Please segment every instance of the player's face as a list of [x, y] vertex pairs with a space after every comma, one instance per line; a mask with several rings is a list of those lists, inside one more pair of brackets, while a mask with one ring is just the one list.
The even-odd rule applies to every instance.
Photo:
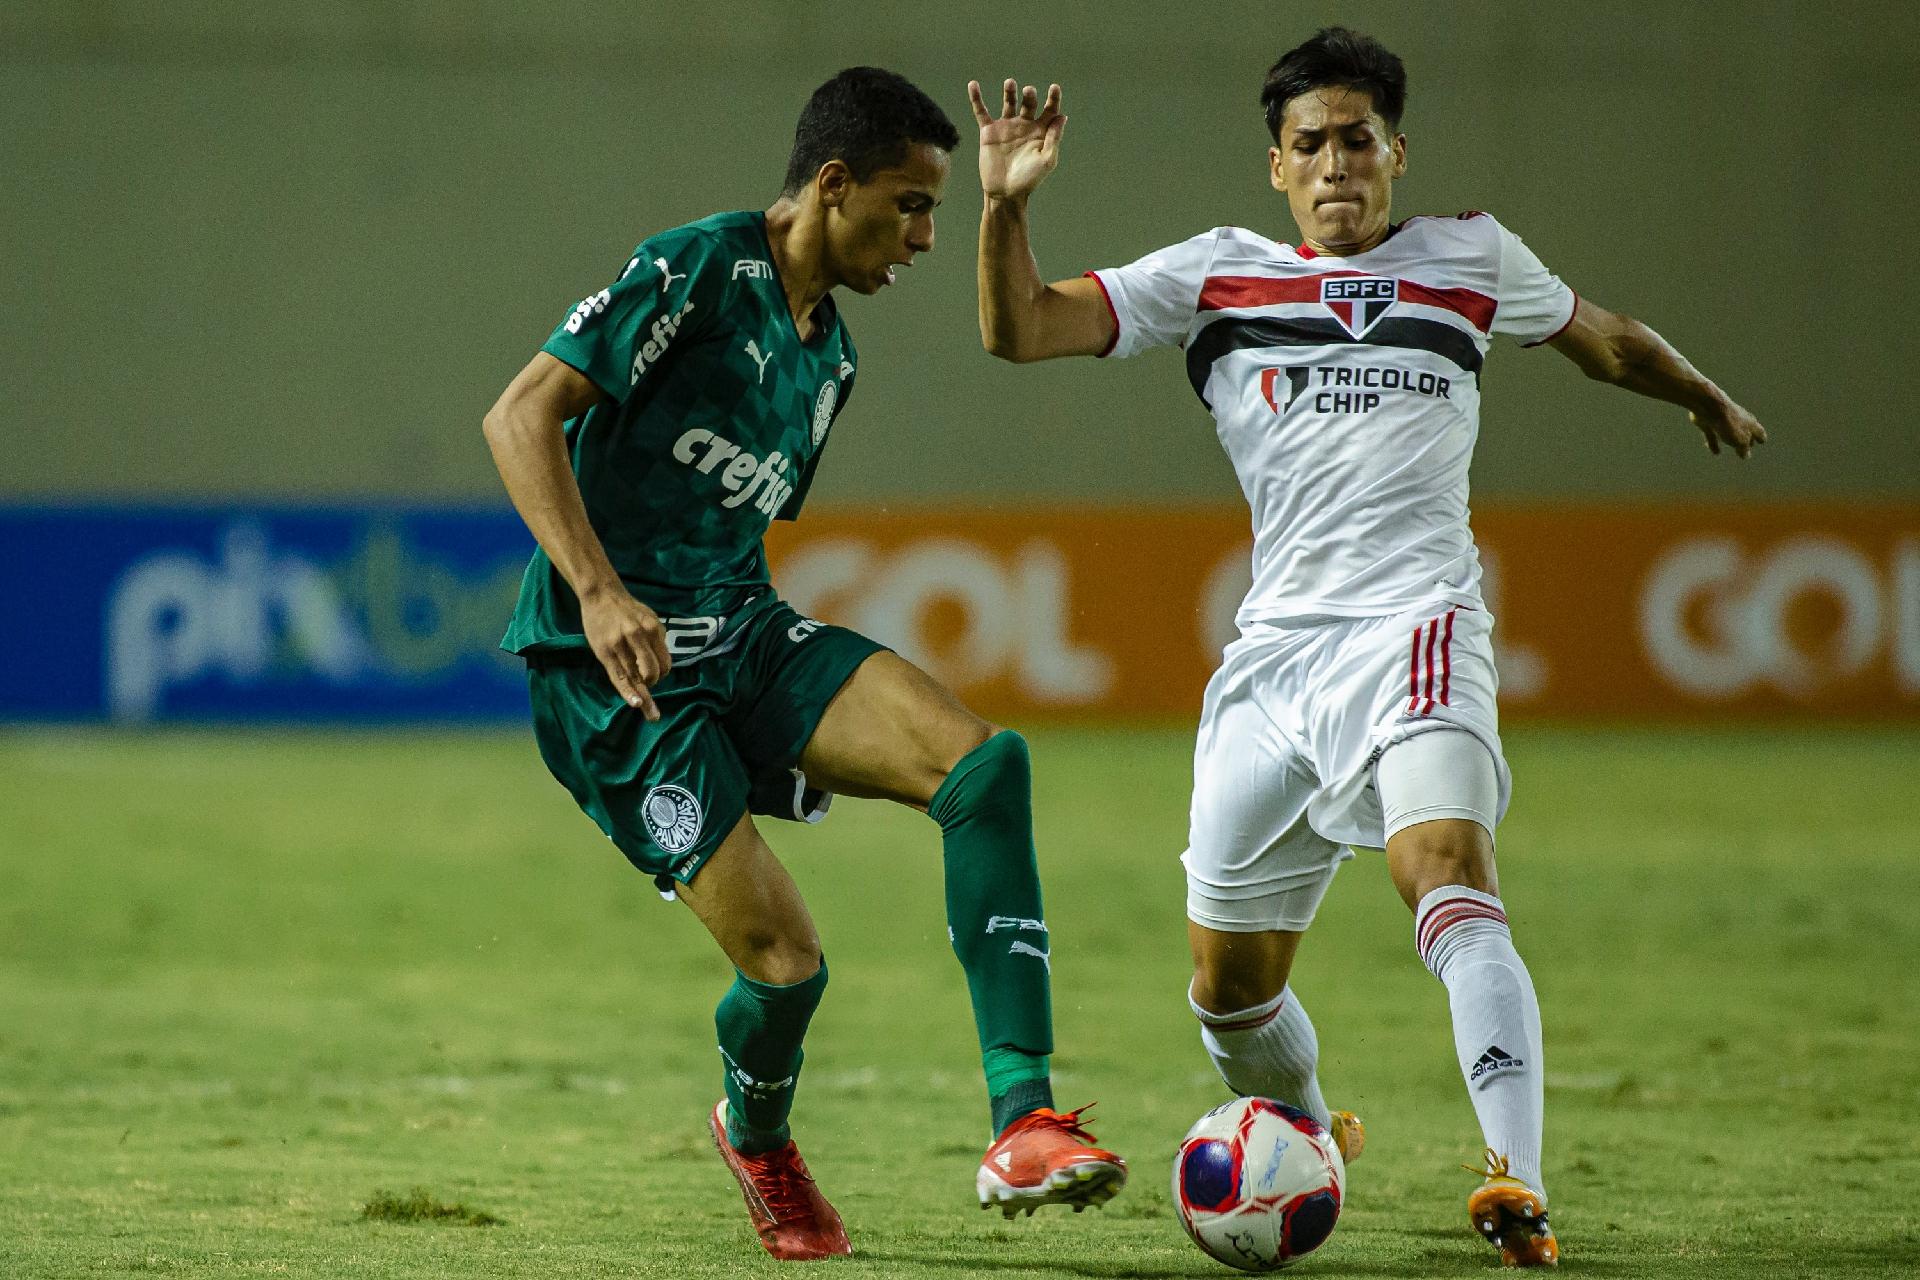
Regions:
[[828, 255], [837, 281], [858, 292], [870, 295], [895, 282], [897, 266], [910, 265], [917, 254], [931, 251], [935, 241], [934, 210], [941, 200], [950, 167], [948, 154], [932, 144], [915, 144], [901, 165], [876, 171], [864, 183], [847, 178], [835, 202], [828, 204]]
[[1326, 86], [1297, 96], [1284, 105], [1278, 145], [1270, 149], [1271, 183], [1285, 195], [1304, 239], [1321, 252], [1351, 254], [1368, 250], [1385, 239], [1390, 223], [1391, 183], [1406, 171], [1406, 138], [1389, 130], [1365, 90]]

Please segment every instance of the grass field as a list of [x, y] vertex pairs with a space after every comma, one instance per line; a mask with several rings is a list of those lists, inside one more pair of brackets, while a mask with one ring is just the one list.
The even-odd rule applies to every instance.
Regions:
[[[771, 1272], [702, 1125], [719, 1085], [710, 1018], [728, 970], [683, 907], [665, 905], [573, 809], [521, 736], [194, 733], [129, 736], [17, 731], [0, 735], [0, 1276], [701, 1276]], [[1530, 732], [1509, 738], [1519, 797], [1502, 834], [1503, 892], [1544, 1004], [1548, 1043], [1549, 1187], [1570, 1273], [1614, 1277], [1911, 1276], [1920, 1265], [1920, 1004], [1912, 799], [1920, 789], [1920, 732]], [[1227, 1276], [1187, 1244], [1167, 1206], [1166, 1162], [1189, 1122], [1220, 1097], [1187, 1014], [1180, 872], [1190, 742], [1185, 732], [1035, 732], [1040, 837], [1054, 943], [1061, 1102], [1100, 1099], [1098, 1133], [1132, 1159], [1136, 1180], [1107, 1212], [1005, 1223], [972, 1207], [972, 1168], [988, 1134], [964, 989], [944, 936], [936, 832], [918, 814], [845, 801], [822, 827], [770, 832], [814, 904], [835, 977], [810, 1039], [796, 1125], [811, 1166], [845, 1215], [859, 1256], [822, 1267], [844, 1276]], [[1410, 923], [1373, 855], [1343, 870], [1295, 976], [1322, 1034], [1326, 1091], [1371, 1126], [1339, 1231], [1298, 1273], [1328, 1277], [1476, 1275], [1494, 1263], [1463, 1222], [1477, 1135], [1453, 1059], [1442, 991], [1413, 956]]]

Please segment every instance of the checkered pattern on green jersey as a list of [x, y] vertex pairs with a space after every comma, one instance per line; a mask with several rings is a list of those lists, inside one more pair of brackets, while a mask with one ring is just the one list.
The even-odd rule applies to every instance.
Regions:
[[[542, 349], [586, 375], [610, 397], [565, 428], [572, 466], [594, 528], [629, 591], [664, 618], [723, 618], [770, 585], [762, 540], [771, 519], [797, 517], [831, 426], [853, 388], [856, 353], [830, 295], [814, 311], [814, 336], [803, 344], [792, 319], [758, 211], [717, 214], [642, 242], [614, 284], [576, 305]], [[502, 647], [513, 653], [583, 647], [577, 599], [543, 552], [535, 551]]]

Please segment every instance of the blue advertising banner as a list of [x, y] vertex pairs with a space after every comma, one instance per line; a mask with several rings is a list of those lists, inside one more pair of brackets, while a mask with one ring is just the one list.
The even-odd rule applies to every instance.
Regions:
[[0, 595], [13, 614], [0, 633], [0, 718], [158, 722], [192, 720], [354, 721], [381, 720], [498, 721], [525, 717], [525, 667], [496, 649], [533, 543], [512, 510], [425, 508], [163, 508], [87, 506], [0, 508]]

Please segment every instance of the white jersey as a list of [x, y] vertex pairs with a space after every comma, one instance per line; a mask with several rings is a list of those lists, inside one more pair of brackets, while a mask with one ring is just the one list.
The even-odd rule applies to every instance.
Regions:
[[1411, 217], [1371, 251], [1348, 257], [1319, 256], [1235, 227], [1221, 227], [1123, 266], [1090, 273], [1106, 292], [1118, 329], [1110, 354], [1124, 357], [1153, 346], [1181, 345], [1194, 390], [1209, 408], [1251, 508], [1254, 534], [1253, 585], [1239, 612], [1240, 625], [1321, 617], [1383, 617], [1440, 597], [1478, 606], [1480, 567], [1468, 524], [1468, 469], [1478, 429], [1479, 375], [1493, 333], [1510, 333], [1533, 345], [1557, 335], [1571, 320], [1576, 297], [1524, 244], [1488, 214], [1467, 212], [1456, 217]]

